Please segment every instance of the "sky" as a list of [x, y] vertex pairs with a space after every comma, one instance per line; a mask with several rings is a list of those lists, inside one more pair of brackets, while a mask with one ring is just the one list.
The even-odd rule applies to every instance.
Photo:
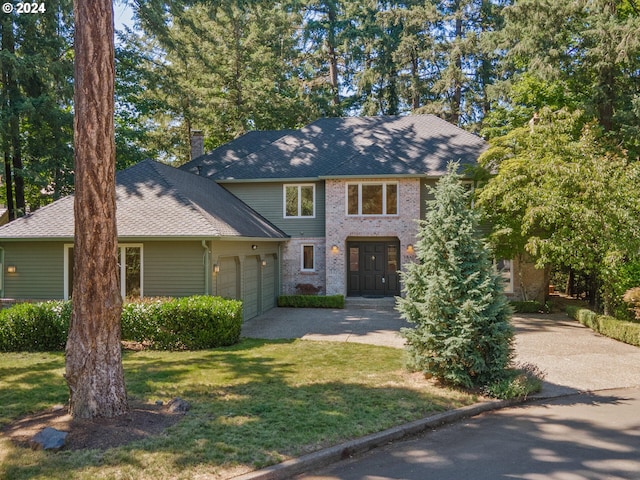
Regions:
[[132, 18], [133, 12], [131, 8], [127, 5], [120, 2], [114, 2], [114, 22], [116, 30], [122, 30], [124, 26], [128, 26], [133, 29], [133, 22]]

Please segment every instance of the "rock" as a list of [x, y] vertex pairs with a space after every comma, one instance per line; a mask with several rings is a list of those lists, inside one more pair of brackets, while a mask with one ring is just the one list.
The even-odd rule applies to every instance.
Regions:
[[169, 401], [167, 405], [167, 410], [172, 413], [186, 413], [190, 408], [190, 404], [184, 400], [178, 397], [177, 397]]
[[158, 406], [162, 406], [164, 402], [161, 400], [156, 400], [155, 403]]
[[33, 449], [54, 450], [58, 450], [64, 447], [65, 442], [68, 432], [61, 431], [50, 427], [46, 427], [30, 439], [30, 444]]

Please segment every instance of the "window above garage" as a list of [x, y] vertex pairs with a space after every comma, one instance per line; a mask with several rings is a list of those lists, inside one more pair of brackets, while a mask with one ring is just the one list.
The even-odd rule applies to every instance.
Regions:
[[288, 184], [284, 186], [284, 218], [315, 218], [315, 184]]

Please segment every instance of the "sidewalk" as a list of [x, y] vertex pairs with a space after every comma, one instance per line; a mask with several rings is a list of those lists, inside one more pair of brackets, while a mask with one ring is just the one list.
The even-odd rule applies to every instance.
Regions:
[[[583, 326], [563, 313], [518, 315], [513, 317], [515, 332], [515, 363], [535, 365], [545, 373], [542, 391], [532, 398], [545, 399], [591, 391], [640, 387], [640, 349], [602, 336]], [[315, 340], [348, 341], [403, 348], [403, 340], [398, 333], [401, 328], [410, 324], [400, 319], [391, 302], [359, 302], [348, 304], [345, 310], [275, 309], [246, 323], [243, 327], [243, 336], [259, 338], [301, 338]], [[299, 473], [316, 469], [356, 453], [363, 452], [424, 430], [513, 404], [515, 402], [489, 401], [461, 409], [443, 413], [288, 461], [265, 469], [240, 476], [235, 480], [272, 480], [290, 478]]]

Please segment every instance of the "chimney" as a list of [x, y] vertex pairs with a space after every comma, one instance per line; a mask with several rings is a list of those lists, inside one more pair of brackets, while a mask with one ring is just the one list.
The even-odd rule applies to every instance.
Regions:
[[202, 130], [191, 130], [191, 154], [190, 159], [192, 160], [204, 154], [204, 135]]

